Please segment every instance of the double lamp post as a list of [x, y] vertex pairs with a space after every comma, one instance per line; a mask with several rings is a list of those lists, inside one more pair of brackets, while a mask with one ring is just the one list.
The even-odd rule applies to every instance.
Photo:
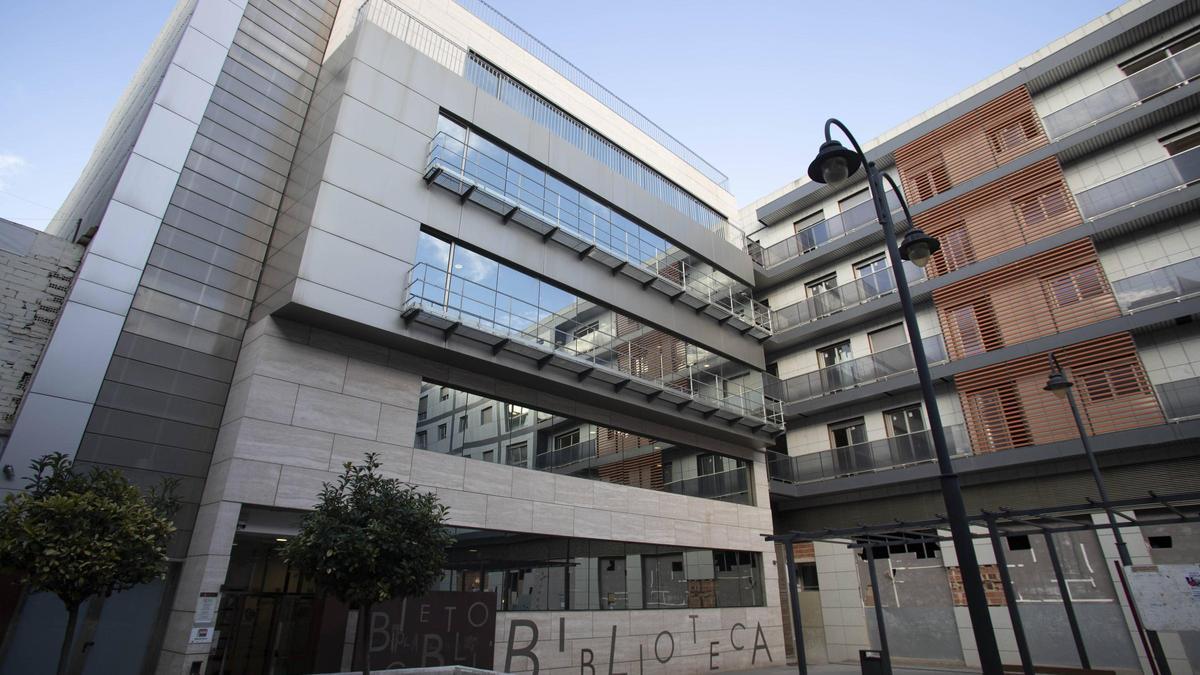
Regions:
[[[829, 119], [825, 125], [825, 141], [808, 169], [808, 176], [817, 183], [835, 185], [845, 181], [863, 167], [866, 173], [878, 220], [882, 228], [919, 380], [939, 470], [940, 485], [956, 556], [958, 561], [970, 619], [982, 670], [985, 675], [1000, 675], [1003, 671], [958, 477], [953, 469], [930, 373], [902, 261], [908, 261], [923, 268], [940, 247], [939, 241], [916, 228], [900, 188], [890, 176], [879, 171], [873, 162], [869, 161], [852, 133], [837, 119]], [[902, 242], [898, 242], [884, 187], [884, 180], [891, 185], [910, 227]], [[832, 139], [831, 130], [835, 125], [843, 132], [852, 145], [851, 149]]]

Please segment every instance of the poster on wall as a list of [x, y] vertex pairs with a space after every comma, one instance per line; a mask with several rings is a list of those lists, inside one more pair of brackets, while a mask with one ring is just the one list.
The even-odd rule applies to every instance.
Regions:
[[1169, 564], [1165, 565], [1133, 565], [1125, 568], [1138, 612], [1146, 628], [1155, 631], [1200, 631], [1200, 564]]

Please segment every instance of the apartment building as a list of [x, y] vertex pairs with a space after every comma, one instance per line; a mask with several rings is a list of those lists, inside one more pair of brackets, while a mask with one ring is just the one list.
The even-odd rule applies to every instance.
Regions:
[[[287, 568], [278, 553], [325, 482], [369, 451], [379, 453], [386, 472], [439, 495], [457, 537], [440, 589], [488, 599], [465, 605], [471, 642], [425, 641], [410, 659], [408, 638], [380, 627], [407, 621], [381, 612], [371, 616], [375, 663], [438, 664], [472, 653], [471, 663], [508, 671], [677, 672], [781, 665], [785, 661], [774, 548], [761, 537], [772, 530], [765, 449], [783, 428], [781, 402], [764, 394], [764, 340], [772, 331], [770, 314], [753, 296], [754, 277], [725, 177], [679, 141], [480, 0], [183, 0], [117, 108], [85, 172], [56, 219], [60, 237], [86, 245], [82, 263], [16, 418], [2, 462], [17, 469], [2, 487], [17, 490], [29, 459], [59, 449], [86, 465], [118, 467], [142, 484], [175, 477], [183, 500], [168, 578], [89, 607], [100, 619], [90, 663], [106, 672], [211, 673], [309, 673], [349, 669], [356, 616]], [[49, 672], [62, 618], [56, 599], [29, 594], [10, 628], [0, 672]]]
[[[1200, 485], [1196, 451], [1200, 409], [1198, 289], [1200, 140], [1196, 82], [1200, 63], [1200, 4], [1168, 1], [1130, 2], [867, 144], [867, 156], [901, 185], [917, 226], [940, 240], [941, 248], [924, 269], [904, 263], [945, 429], [969, 511], [1079, 504], [1097, 495], [1067, 402], [1044, 389], [1052, 355], [1065, 367], [1114, 499], [1193, 491]], [[764, 343], [788, 430], [769, 465], [777, 531], [808, 531], [927, 518], [943, 512], [931, 438], [892, 276], [865, 177], [834, 187], [801, 179], [743, 208], [741, 217], [755, 264], [755, 294], [771, 306], [774, 330]], [[977, 663], [953, 548], [948, 543], [878, 547], [882, 601], [893, 658], [952, 664]], [[875, 640], [875, 618], [863, 555], [815, 541], [796, 545], [808, 659], [850, 660]], [[1150, 673], [1148, 661], [1112, 566], [1117, 557], [1110, 533], [1066, 534], [1058, 546], [1092, 666]], [[1011, 537], [1006, 554], [1035, 663], [1078, 665], [1042, 538]], [[1127, 533], [1136, 563], [1195, 561], [1195, 534], [1182, 525], [1169, 536], [1152, 527]], [[993, 553], [985, 538], [976, 545], [1005, 663], [1018, 663]], [[1173, 673], [1200, 670], [1200, 643], [1194, 633], [1159, 634]], [[899, 228], [908, 229], [895, 195], [888, 195]]]

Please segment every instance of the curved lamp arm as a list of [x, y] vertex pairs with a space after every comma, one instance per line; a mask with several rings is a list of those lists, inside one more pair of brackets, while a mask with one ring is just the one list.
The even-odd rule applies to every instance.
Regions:
[[862, 161], [862, 165], [864, 168], [868, 165], [868, 161], [863, 150], [855, 137], [845, 125], [839, 120], [835, 118], [829, 118], [825, 124], [824, 132], [826, 141], [832, 140], [831, 133], [831, 127], [836, 126], [842, 131], [850, 142]]
[[892, 188], [900, 203], [906, 221], [910, 229], [916, 227], [912, 217], [905, 197], [901, 189], [892, 177], [885, 172], [880, 172], [883, 178]]

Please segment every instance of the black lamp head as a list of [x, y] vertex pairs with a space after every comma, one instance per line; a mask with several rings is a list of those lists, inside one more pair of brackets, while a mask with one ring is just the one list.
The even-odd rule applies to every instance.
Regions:
[[934, 237], [928, 235], [918, 228], [914, 227], [905, 236], [899, 248], [901, 258], [911, 262], [919, 267], [925, 267], [933, 254], [940, 250], [940, 242]]
[[821, 145], [818, 153], [808, 168], [808, 175], [815, 182], [825, 184], [836, 184], [845, 180], [855, 173], [861, 165], [861, 159], [857, 152], [847, 148], [838, 141], [834, 140], [828, 140]]
[[1044, 388], [1045, 391], [1048, 391], [1060, 398], [1065, 397], [1067, 392], [1074, 384], [1068, 379], [1060, 368], [1056, 368], [1051, 373]]

